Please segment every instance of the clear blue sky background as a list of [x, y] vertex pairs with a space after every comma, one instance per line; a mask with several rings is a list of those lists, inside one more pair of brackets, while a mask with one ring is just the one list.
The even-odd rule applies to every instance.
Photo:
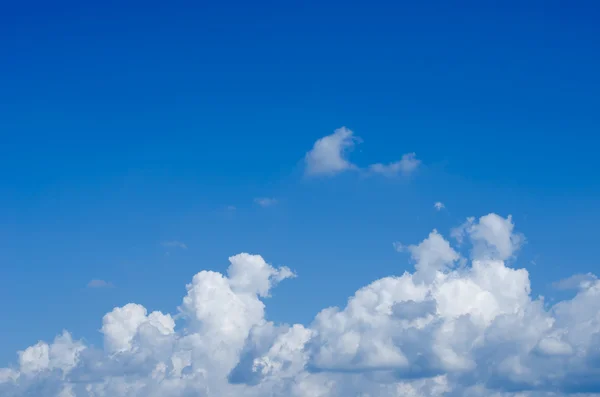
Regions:
[[[0, 367], [15, 359], [14, 352], [66, 329], [98, 345], [102, 315], [115, 306], [137, 301], [152, 310], [175, 311], [193, 274], [203, 269], [225, 270], [228, 256], [244, 251], [262, 254], [270, 263], [292, 267], [300, 276], [275, 290], [267, 314], [276, 321], [307, 322], [323, 307], [342, 304], [359, 287], [379, 277], [411, 269], [407, 256], [393, 251], [392, 242], [417, 243], [434, 227], [445, 235], [468, 216], [509, 213], [528, 240], [515, 265], [529, 268], [535, 295], [559, 297], [549, 284], [577, 272], [597, 271], [600, 212], [600, 155], [600, 6], [593, 2], [540, 1], [474, 2], [240, 2], [4, 2], [0, 16]], [[398, 160], [403, 153], [415, 151], [425, 166], [409, 181], [343, 175], [330, 179], [307, 180], [302, 177], [302, 158], [316, 140], [345, 124], [364, 140], [351, 157], [358, 165]], [[265, 209], [253, 203], [255, 197], [275, 197], [279, 204]], [[110, 280], [116, 288], [86, 289], [91, 279]], [[164, 248], [161, 241], [183, 241], [189, 249]], [[444, 201], [447, 211], [433, 211], [434, 201]]]

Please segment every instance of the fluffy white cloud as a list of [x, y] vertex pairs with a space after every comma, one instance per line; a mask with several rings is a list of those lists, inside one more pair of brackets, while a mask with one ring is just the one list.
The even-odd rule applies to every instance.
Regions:
[[445, 208], [445, 205], [441, 202], [435, 202], [434, 204], [434, 208], [438, 211], [440, 211]]
[[357, 167], [347, 160], [346, 156], [348, 151], [352, 149], [358, 139], [353, 136], [353, 131], [345, 127], [342, 127], [335, 130], [333, 134], [318, 139], [314, 144], [312, 149], [305, 155], [306, 171], [307, 175], [333, 175], [350, 169], [354, 169]]
[[472, 255], [473, 259], [494, 259], [505, 260], [511, 258], [514, 254], [521, 246], [525, 240], [523, 235], [519, 233], [513, 233], [514, 226], [511, 215], [505, 218], [492, 213], [480, 218], [476, 223], [474, 218], [468, 218], [466, 222], [452, 231], [452, 234], [461, 244], [463, 239], [464, 235], [468, 235], [473, 243]]
[[415, 262], [415, 272], [414, 276], [418, 278], [423, 278], [431, 282], [440, 271], [444, 271], [459, 259], [459, 255], [451, 247], [449, 243], [434, 229], [426, 239], [418, 245], [412, 245], [407, 248]]
[[[349, 170], [363, 171], [361, 168], [349, 161], [347, 155], [359, 140], [352, 131], [344, 126], [335, 130], [333, 134], [320, 138], [314, 143], [313, 147], [305, 156], [305, 171], [307, 175], [324, 175], [331, 176]], [[389, 164], [378, 163], [372, 164], [366, 167], [366, 172], [373, 174], [378, 174], [391, 177], [401, 174], [408, 175], [412, 173], [418, 168], [421, 163], [416, 157], [416, 153], [407, 153], [402, 156], [400, 160]]]
[[173, 319], [169, 314], [165, 315], [160, 312], [152, 312], [149, 316], [145, 307], [137, 304], [130, 303], [122, 307], [117, 307], [103, 317], [103, 325], [101, 330], [104, 335], [104, 344], [107, 351], [111, 353], [116, 353], [130, 351], [133, 349], [133, 340], [139, 333], [140, 329], [144, 326], [152, 327], [157, 332], [163, 335], [167, 335], [172, 334], [175, 326]]
[[576, 277], [578, 291], [574, 298], [549, 306], [540, 298], [532, 298], [528, 271], [506, 265], [524, 240], [514, 229], [512, 219], [490, 214], [477, 219], [471, 218], [453, 234], [472, 245], [472, 260], [468, 265], [442, 235], [434, 230], [421, 243], [402, 247], [414, 261], [415, 272], [381, 278], [358, 290], [343, 308], [332, 307], [321, 310], [309, 326], [278, 324], [266, 320], [264, 301], [276, 284], [295, 275], [287, 268], [274, 268], [257, 255], [242, 254], [231, 257], [227, 275], [204, 270], [193, 277], [176, 315], [148, 311], [143, 306], [131, 303], [111, 311], [102, 318], [103, 350], [84, 345], [65, 332], [50, 343], [40, 342], [19, 353], [17, 365], [0, 370], [0, 396], [104, 397], [279, 396], [311, 397], [372, 396], [531, 397], [600, 394], [600, 283], [594, 276]]

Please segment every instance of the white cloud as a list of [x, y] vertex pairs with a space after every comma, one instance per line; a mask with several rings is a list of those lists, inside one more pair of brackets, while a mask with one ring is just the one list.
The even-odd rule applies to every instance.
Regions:
[[114, 309], [102, 318], [103, 349], [85, 345], [65, 331], [51, 343], [40, 342], [20, 352], [15, 366], [0, 370], [0, 396], [122, 397], [263, 396], [285, 397], [400, 396], [534, 397], [599, 395], [600, 388], [600, 282], [593, 275], [577, 276], [565, 284], [578, 286], [576, 296], [548, 307], [541, 298], [532, 298], [528, 271], [507, 266], [503, 260], [513, 257], [524, 237], [515, 232], [512, 219], [491, 214], [466, 222], [456, 234], [472, 244], [472, 260], [467, 266], [456, 266], [462, 260], [450, 243], [434, 230], [421, 243], [404, 247], [415, 263], [415, 272], [381, 278], [356, 291], [343, 308], [324, 308], [309, 325], [276, 324], [265, 319], [265, 302], [271, 291], [282, 280], [295, 276], [288, 268], [274, 268], [257, 255], [241, 254], [231, 257], [227, 274], [203, 270], [194, 276], [175, 315], [147, 311], [145, 307], [132, 303]]
[[511, 215], [505, 218], [492, 213], [482, 217], [476, 223], [475, 218], [468, 218], [465, 223], [452, 230], [451, 235], [461, 244], [465, 236], [468, 236], [473, 245], [472, 254], [472, 259], [494, 259], [505, 260], [511, 258], [526, 240], [522, 234], [513, 232], [514, 226]]
[[370, 165], [369, 169], [371, 172], [379, 174], [390, 177], [395, 176], [400, 174], [405, 175], [409, 175], [415, 171], [421, 163], [421, 161], [417, 159], [415, 153], [409, 153], [403, 155], [399, 161], [387, 164], [378, 163]]
[[278, 200], [274, 198], [263, 197], [261, 198], [255, 198], [254, 201], [257, 204], [262, 207], [269, 207], [274, 205], [278, 203]]
[[132, 343], [138, 332], [143, 326], [147, 328], [151, 327], [156, 332], [163, 335], [173, 334], [175, 324], [172, 318], [169, 314], [164, 315], [160, 312], [153, 312], [148, 315], [146, 309], [140, 305], [131, 303], [114, 309], [103, 317], [103, 325], [101, 330], [104, 335], [104, 344], [107, 351], [114, 353], [123, 352], [132, 350]]
[[564, 279], [560, 280], [557, 282], [553, 283], [553, 287], [557, 289], [562, 290], [584, 289], [589, 288], [589, 286], [597, 281], [597, 277], [591, 273], [587, 273], [585, 274], [576, 274]]
[[25, 376], [49, 370], [59, 370], [63, 372], [68, 372], [74, 368], [77, 363], [80, 352], [86, 347], [80, 342], [73, 341], [71, 335], [66, 331], [61, 335], [56, 337], [53, 343], [50, 345], [44, 342], [40, 342], [18, 353], [19, 359], [19, 376]]
[[170, 241], [165, 241], [161, 243], [162, 246], [168, 248], [175, 248], [186, 249], [188, 248], [186, 244], [180, 241], [174, 240]]
[[[355, 136], [352, 130], [342, 127], [335, 130], [333, 134], [320, 138], [314, 143], [313, 147], [305, 156], [305, 174], [313, 176], [319, 175], [332, 176], [348, 170], [363, 171], [361, 168], [349, 161], [348, 156], [349, 153], [360, 139]], [[378, 174], [390, 177], [396, 176], [400, 174], [405, 175], [410, 175], [418, 168], [421, 163], [416, 157], [416, 153], [407, 153], [402, 156], [400, 160], [388, 164], [378, 163], [372, 164], [366, 167], [367, 172], [373, 174]]]
[[441, 201], [440, 203], [439, 201], [434, 203], [434, 208], [438, 211], [440, 211], [445, 208], [445, 206]]
[[307, 175], [333, 175], [348, 170], [357, 168], [346, 159], [347, 152], [352, 149], [358, 139], [353, 136], [353, 131], [345, 127], [342, 127], [335, 130], [333, 134], [321, 138], [315, 142], [312, 149], [305, 155], [306, 171]]
[[442, 236], [434, 229], [427, 238], [418, 245], [412, 245], [407, 248], [415, 262], [415, 276], [419, 278], [424, 277], [427, 281], [432, 281], [438, 273], [450, 268], [459, 258], [458, 254]]
[[104, 280], [98, 279], [92, 279], [87, 285], [88, 288], [111, 288], [115, 286], [110, 282]]

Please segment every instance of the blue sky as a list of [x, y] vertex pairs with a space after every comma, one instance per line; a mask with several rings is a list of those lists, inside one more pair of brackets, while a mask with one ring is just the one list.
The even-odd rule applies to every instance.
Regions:
[[[6, 4], [0, 18], [0, 298], [3, 320], [0, 330], [0, 363], [14, 362], [16, 352], [68, 329], [74, 336], [100, 347], [102, 316], [117, 306], [136, 301], [151, 310], [175, 311], [193, 274], [206, 269], [225, 272], [229, 256], [242, 252], [260, 254], [272, 265], [289, 267], [299, 276], [271, 294], [266, 316], [277, 322], [308, 324], [323, 307], [342, 305], [358, 288], [379, 278], [413, 269], [409, 254], [395, 251], [392, 243], [417, 244], [435, 228], [446, 237], [469, 216], [510, 215], [527, 240], [513, 266], [528, 268], [534, 295], [559, 300], [565, 295], [550, 285], [574, 273], [596, 272], [600, 190], [598, 146], [600, 125], [600, 42], [599, 7], [591, 2], [506, 2], [499, 4], [433, 2], [419, 5], [400, 2], [233, 2], [221, 3], [135, 3], [103, 2], [101, 6], [79, 2]], [[323, 177], [306, 177], [304, 158], [316, 141], [344, 125], [361, 138], [347, 158], [361, 169], [373, 163], [390, 163], [413, 151], [422, 163], [409, 176], [387, 177], [350, 171]], [[90, 280], [105, 280], [112, 288], [87, 288]], [[263, 208], [255, 199], [271, 198], [277, 201]], [[439, 212], [432, 205], [440, 200], [446, 207]]]

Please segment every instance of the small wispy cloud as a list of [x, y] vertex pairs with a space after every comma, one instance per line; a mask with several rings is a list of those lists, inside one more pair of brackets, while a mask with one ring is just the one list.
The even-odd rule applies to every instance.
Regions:
[[401, 174], [406, 176], [412, 174], [418, 168], [422, 161], [416, 158], [416, 153], [408, 153], [404, 154], [400, 160], [392, 163], [386, 164], [379, 163], [373, 164], [369, 166], [369, 170], [374, 173], [380, 174], [385, 176], [392, 177]]
[[440, 203], [439, 201], [434, 203], [434, 208], [438, 211], [440, 211], [445, 208], [445, 206], [441, 201]]
[[98, 279], [92, 279], [87, 285], [88, 288], [112, 288], [114, 287], [113, 283], [104, 280]]
[[164, 247], [169, 248], [175, 248], [186, 249], [188, 248], [186, 244], [182, 242], [175, 240], [171, 240], [173, 241], [164, 241], [160, 244]]
[[569, 290], [584, 289], [589, 287], [593, 283], [598, 279], [594, 274], [590, 273], [584, 274], [576, 274], [564, 279], [558, 281], [553, 283], [552, 285], [555, 289], [562, 290]]
[[403, 244], [400, 242], [393, 242], [392, 244], [394, 248], [397, 252], [404, 252], [407, 250], [407, 246]]
[[237, 208], [233, 205], [228, 205], [226, 208], [226, 210], [231, 212], [236, 211]]
[[278, 203], [278, 200], [274, 198], [270, 198], [264, 197], [262, 198], [256, 198], [255, 197], [254, 202], [262, 207], [269, 207], [274, 205]]

